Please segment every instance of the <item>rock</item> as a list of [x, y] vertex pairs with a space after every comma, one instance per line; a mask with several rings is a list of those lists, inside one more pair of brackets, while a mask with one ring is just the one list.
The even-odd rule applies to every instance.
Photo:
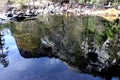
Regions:
[[120, 10], [120, 5], [116, 8], [119, 10]]

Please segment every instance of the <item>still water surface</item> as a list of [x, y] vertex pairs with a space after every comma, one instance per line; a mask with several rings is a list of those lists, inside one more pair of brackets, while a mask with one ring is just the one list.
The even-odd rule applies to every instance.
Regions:
[[[4, 36], [5, 40], [5, 46], [9, 47], [8, 60], [9, 58], [9, 66], [5, 68], [3, 68], [2, 64], [0, 67], [0, 80], [103, 80], [102, 78], [98, 77], [93, 77], [92, 75], [80, 73], [76, 73], [70, 70], [67, 65], [63, 64], [65, 63], [57, 59], [45, 57], [41, 58], [37, 58], [33, 59], [34, 58], [28, 59], [26, 59], [20, 56], [19, 51], [17, 47], [16, 42], [14, 38], [11, 34], [11, 32], [9, 32]], [[112, 79], [115, 80], [117, 79]]]

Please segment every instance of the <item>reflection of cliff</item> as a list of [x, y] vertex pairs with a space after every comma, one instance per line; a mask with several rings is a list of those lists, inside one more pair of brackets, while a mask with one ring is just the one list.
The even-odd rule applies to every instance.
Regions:
[[[15, 25], [13, 32], [17, 42], [19, 49], [21, 53], [20, 53], [23, 57], [28, 58], [43, 57], [45, 56], [58, 58], [64, 61], [70, 66], [74, 69], [74, 67], [78, 70], [76, 71], [81, 71], [87, 73], [91, 73], [94, 75], [106, 76], [111, 78], [113, 76], [118, 76], [119, 78], [118, 72], [119, 71], [118, 66], [119, 58], [118, 54], [120, 49], [120, 47], [116, 45], [115, 41], [119, 40], [119, 37], [114, 37], [118, 35], [119, 35], [120, 28], [119, 24], [116, 24], [113, 22], [104, 21], [103, 19], [94, 17], [82, 17], [84, 16], [79, 17], [71, 16], [67, 18], [63, 16], [53, 15], [55, 16], [39, 16], [38, 20], [32, 21], [17, 23], [15, 23], [16, 27]], [[118, 70], [117, 73], [115, 71], [111, 71], [110, 69], [112, 68], [115, 67], [115, 69], [113, 70]], [[110, 76], [105, 75], [109, 72], [109, 71], [112, 72], [108, 74], [112, 75]], [[115, 45], [117, 48], [116, 51], [114, 49]], [[114, 42], [114, 45], [110, 45], [111, 43], [113, 44]], [[115, 73], [117, 75], [112, 74], [110, 74]], [[101, 73], [106, 73], [102, 75]]]

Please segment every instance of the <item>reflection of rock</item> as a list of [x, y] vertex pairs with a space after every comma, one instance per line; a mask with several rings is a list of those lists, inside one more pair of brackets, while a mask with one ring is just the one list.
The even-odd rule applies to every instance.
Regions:
[[116, 54], [119, 56], [120, 56], [120, 51]]
[[108, 40], [106, 40], [102, 46], [101, 48], [97, 47], [95, 43], [96, 42], [91, 42], [92, 45], [89, 46], [88, 43], [89, 42], [83, 41], [81, 45], [81, 49], [83, 50], [85, 55], [83, 56], [86, 57], [88, 60], [88, 66], [86, 67], [90, 67], [93, 68], [97, 71], [100, 71], [104, 68], [108, 66], [109, 66], [109, 56], [110, 58], [109, 51], [110, 41]]
[[50, 47], [54, 47], [54, 44], [49, 41], [47, 37], [46, 37], [42, 39], [41, 40], [41, 41], [43, 45], [43, 46]]
[[[87, 73], [92, 73], [94, 75], [98, 75], [109, 78], [109, 77], [112, 78], [113, 74], [111, 73], [115, 73], [116, 75], [116, 72], [114, 71], [111, 71], [111, 69], [115, 70], [117, 68], [118, 68], [119, 71], [118, 65], [119, 66], [120, 65], [116, 64], [116, 62], [113, 64], [109, 64], [109, 57], [108, 53], [105, 53], [105, 52], [100, 50], [99, 52], [97, 51], [99, 53], [93, 52], [89, 52], [85, 55], [87, 55], [87, 58], [82, 59], [86, 61], [87, 60], [86, 64], [83, 62], [85, 61], [81, 61], [79, 62], [75, 60], [74, 56], [71, 55], [66, 53], [66, 49], [65, 51], [64, 49], [59, 47], [59, 48], [57, 47], [58, 45], [59, 40], [58, 42], [51, 41], [47, 38], [44, 38], [41, 40], [43, 45], [41, 48], [39, 48], [39, 51], [34, 54], [28, 51], [25, 51], [21, 49], [20, 52], [21, 50], [21, 55], [26, 58], [30, 58], [45, 57], [45, 56], [49, 57], [53, 57], [58, 58], [63, 61], [68, 65], [69, 65], [70, 69], [71, 69], [76, 72], [82, 72], [80, 71]], [[105, 75], [109, 73], [107, 72], [111, 72], [109, 74], [112, 76], [107, 76], [109, 75], [105, 76]], [[85, 67], [81, 67], [81, 64], [85, 65], [84, 66]], [[38, 50], [38, 49], [35, 49], [35, 51]], [[55, 52], [53, 51], [58, 50]], [[103, 50], [103, 48], [101, 49]], [[83, 55], [82, 57], [84, 57]], [[116, 68], [114, 69], [112, 68]]]
[[[64, 18], [60, 16], [57, 16], [47, 17], [50, 20], [46, 20], [46, 17], [45, 15], [45, 17], [41, 17], [40, 20], [32, 21], [29, 24], [29, 28], [26, 29], [26, 26], [28, 26], [28, 24], [23, 22], [24, 23], [20, 23], [25, 25], [21, 26], [17, 26], [14, 30], [14, 33], [20, 52], [21, 55], [26, 58], [30, 58], [49, 57], [54, 57], [59, 59], [63, 61], [68, 64], [73, 71], [74, 71], [86, 73], [90, 73], [96, 76], [97, 75], [104, 77], [112, 77], [112, 70], [109, 74], [111, 75], [109, 76], [107, 74], [111, 68], [116, 67], [116, 70], [119, 70], [117, 65], [118, 59], [114, 58], [117, 60], [114, 62], [110, 61], [111, 56], [109, 52], [110, 52], [109, 45], [110, 47], [109, 40], [105, 40], [99, 42], [101, 43], [98, 45], [96, 39], [96, 35], [101, 38], [101, 37], [97, 35], [100, 33], [94, 33], [94, 30], [96, 30], [101, 33], [103, 32], [100, 32], [105, 30], [104, 29], [105, 26], [101, 25], [103, 23], [97, 23], [97, 25], [92, 25], [90, 24], [94, 24], [93, 21], [93, 20], [95, 20], [90, 18], [91, 23], [88, 23], [90, 26], [90, 30], [86, 30], [86, 28], [82, 28], [80, 27], [88, 26], [87, 23], [87, 21], [89, 21], [87, 17], [78, 19], [75, 18], [77, 17], [68, 17], [68, 18], [64, 20]], [[99, 29], [96, 29], [91, 30], [91, 27], [93, 28], [95, 28], [91, 26], [97, 26], [96, 27]], [[84, 26], [81, 26], [79, 25], [83, 25], [84, 23]], [[97, 27], [101, 27], [102, 26], [102, 28], [99, 28]], [[117, 73], [115, 72], [113, 71], [113, 73]], [[119, 78], [119, 75], [115, 75], [118, 76]], [[100, 30], [101, 31], [97, 30], [100, 29]], [[34, 24], [33, 26], [31, 25]], [[89, 32], [92, 31], [91, 33]], [[16, 32], [15, 30], [16, 28]]]

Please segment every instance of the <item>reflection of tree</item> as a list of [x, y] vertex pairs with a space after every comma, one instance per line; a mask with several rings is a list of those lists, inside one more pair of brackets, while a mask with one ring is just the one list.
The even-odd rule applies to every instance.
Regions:
[[[39, 16], [38, 20], [32, 21], [29, 24], [26, 22], [15, 23], [14, 32], [13, 32], [16, 38], [18, 45], [19, 48], [21, 52], [21, 55], [27, 58], [34, 57], [42, 57], [46, 56], [51, 57], [55, 57], [60, 59], [66, 62], [70, 65], [77, 67], [80, 70], [84, 72], [88, 72], [94, 74], [94, 69], [98, 74], [99, 76], [100, 71], [103, 72], [104, 72], [105, 68], [110, 68], [108, 61], [113, 66], [112, 61], [109, 61], [110, 60], [109, 59], [104, 57], [103, 53], [104, 54], [108, 56], [108, 53], [99, 52], [101, 53], [97, 54], [96, 54], [95, 50], [100, 51], [105, 51], [103, 47], [102, 49], [102, 46], [105, 42], [109, 36], [105, 36], [109, 34], [111, 35], [112, 34], [108, 32], [107, 34], [108, 29], [111, 32], [113, 29], [113, 32], [115, 32], [112, 27], [108, 26], [107, 25], [106, 23], [110, 24], [111, 22], [109, 23], [104, 21], [103, 22], [101, 18], [92, 17], [88, 17], [80, 16], [82, 17], [71, 16], [67, 18], [63, 17], [65, 16], [57, 15], [53, 15], [49, 16]], [[110, 56], [110, 58], [117, 59], [116, 57]], [[113, 49], [112, 46], [109, 50], [110, 51], [114, 50]], [[113, 26], [117, 29], [117, 28], [119, 28], [114, 25], [110, 25]], [[96, 61], [93, 61], [95, 60], [91, 57], [95, 57]], [[111, 55], [117, 55], [115, 54], [117, 53], [113, 54]], [[104, 58], [106, 59], [102, 59], [100, 57]], [[102, 24], [105, 23], [106, 25]], [[85, 44], [82, 46], [80, 45]]]
[[9, 62], [6, 57], [7, 57], [8, 52], [8, 48], [6, 48], [4, 47], [5, 43], [5, 39], [2, 38], [4, 35], [2, 31], [0, 31], [0, 61], [3, 66], [6, 67], [8, 66]]

